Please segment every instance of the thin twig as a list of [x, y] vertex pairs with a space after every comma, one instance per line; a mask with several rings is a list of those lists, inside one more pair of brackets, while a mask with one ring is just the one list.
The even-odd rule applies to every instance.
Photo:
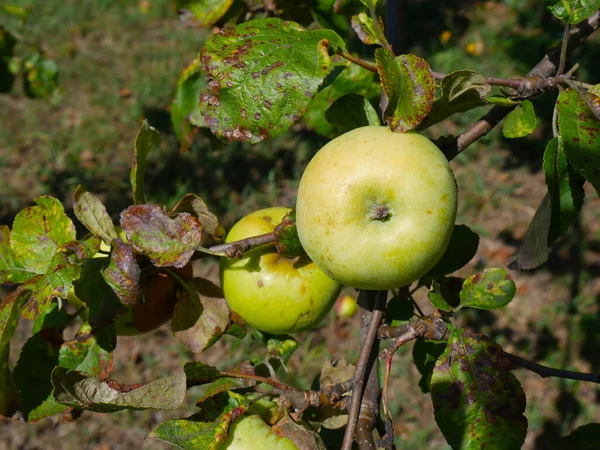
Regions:
[[[449, 144], [442, 149], [449, 160], [456, 156], [471, 144], [484, 136], [504, 118], [513, 108], [508, 108], [500, 106], [493, 106], [488, 113], [462, 134], [458, 136]], [[600, 26], [600, 10], [598, 10], [585, 21], [584, 21], [570, 29], [567, 53], [571, 52], [576, 48], [591, 34]], [[563, 45], [559, 45], [550, 50], [538, 64], [529, 72], [528, 76], [535, 76], [544, 79], [551, 77], [556, 71], [560, 62], [560, 56]]]
[[560, 56], [559, 65], [557, 70], [556, 75], [561, 75], [564, 71], [566, 64], [567, 53], [569, 34], [569, 24], [566, 24], [562, 39]]
[[348, 53], [343, 52], [339, 52], [338, 55], [346, 59], [351, 62], [360, 66], [372, 72], [377, 73], [378, 73], [376, 65], [356, 57], [355, 57]]
[[198, 246], [196, 250], [218, 256], [226, 256], [230, 258], [242, 258], [244, 253], [254, 248], [273, 243], [275, 240], [275, 234], [273, 232], [251, 237], [229, 243], [216, 245], [206, 249]]
[[361, 311], [361, 347], [359, 356], [353, 376], [354, 387], [352, 393], [350, 404], [348, 408], [348, 421], [345, 432], [341, 450], [351, 450], [357, 423], [363, 390], [365, 374], [367, 373], [371, 351], [376, 341], [379, 325], [383, 316], [383, 312], [387, 295], [387, 291], [368, 291], [364, 290], [360, 292], [358, 301]]
[[515, 365], [533, 372], [537, 374], [543, 378], [554, 377], [565, 379], [569, 379], [590, 382], [600, 384], [600, 373], [586, 373], [557, 369], [541, 365], [506, 352], [504, 352], [510, 361]]

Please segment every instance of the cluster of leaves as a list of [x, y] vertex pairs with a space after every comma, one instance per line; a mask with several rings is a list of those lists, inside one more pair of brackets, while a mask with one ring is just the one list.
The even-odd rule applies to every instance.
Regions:
[[[116, 320], [143, 301], [140, 282], [150, 273], [163, 271], [178, 279], [181, 288], [170, 325], [176, 337], [198, 354], [228, 333], [241, 338], [246, 332], [239, 318], [229, 311], [218, 287], [202, 279], [182, 280], [175, 271], [206, 251], [206, 242], [219, 242], [224, 236], [218, 219], [198, 196], [189, 193], [170, 209], [145, 203], [144, 175], [148, 153], [158, 144], [158, 133], [145, 122], [136, 140], [131, 177], [134, 204], [121, 213], [122, 238], [99, 199], [79, 187], [75, 193], [75, 215], [90, 233], [77, 240], [74, 225], [56, 198], [42, 197], [18, 215], [11, 229], [3, 225], [0, 236], [0, 282], [19, 285], [0, 304], [0, 415], [12, 415], [18, 408], [29, 421], [57, 414], [75, 414], [83, 410], [110, 412], [126, 409], [174, 409], [181, 405], [188, 387], [209, 384], [193, 416], [163, 423], [151, 435], [185, 448], [215, 448], [225, 440], [231, 423], [250, 408], [255, 387], [269, 385], [280, 395], [276, 418], [287, 418], [287, 409], [303, 412], [292, 399], [296, 390], [275, 380], [298, 344], [293, 338], [252, 335], [268, 349], [264, 358], [247, 361], [227, 372], [199, 363], [187, 363], [180, 373], [142, 385], [124, 386], [109, 378], [117, 337]], [[299, 120], [329, 138], [359, 126], [385, 123], [397, 132], [426, 129], [454, 114], [489, 105], [511, 108], [503, 129], [506, 137], [522, 137], [535, 129], [535, 114], [531, 102], [517, 93], [495, 93], [485, 77], [469, 69], [450, 73], [436, 86], [434, 74], [426, 61], [415, 54], [395, 55], [385, 38], [375, 2], [363, 0], [363, 10], [349, 19], [361, 42], [377, 46], [370, 62], [349, 54], [344, 40], [332, 29], [308, 29], [266, 6], [258, 9], [225, 1], [186, 2], [181, 4], [201, 25], [210, 25], [230, 14], [234, 23], [254, 15], [265, 15], [215, 33], [179, 79], [172, 111], [174, 126], [184, 146], [189, 145], [197, 127], [207, 127], [223, 141], [258, 142], [284, 133]], [[488, 269], [465, 279], [448, 276], [465, 265], [477, 252], [479, 237], [465, 225], [457, 225], [445, 256], [416, 286], [428, 288], [430, 300], [449, 331], [433, 342], [420, 338], [414, 348], [414, 362], [422, 375], [421, 390], [431, 392], [437, 422], [452, 447], [514, 448], [522, 444], [526, 436], [525, 396], [506, 354], [491, 339], [451, 325], [451, 317], [463, 308], [500, 309], [514, 298], [516, 286], [504, 269]], [[585, 179], [599, 191], [597, 137], [600, 130], [598, 89], [574, 84], [560, 93], [556, 106], [557, 134], [547, 146], [544, 167], [549, 192], [533, 221], [514, 266], [535, 267], [544, 261], [550, 245], [566, 231], [581, 207]], [[390, 326], [411, 325], [423, 320], [407, 293], [399, 293], [387, 303], [386, 320]], [[35, 320], [34, 333], [25, 345], [14, 371], [8, 365], [9, 344], [20, 317]], [[557, 17], [584, 20], [600, 6], [597, 2], [585, 2], [587, 6], [569, 9], [572, 2], [547, 2]], [[323, 413], [319, 410], [306, 413], [315, 429], [344, 427], [348, 419], [334, 409]], [[324, 366], [318, 392], [352, 377], [352, 367], [342, 363], [334, 370]], [[277, 231], [286, 245], [282, 252], [297, 248], [291, 214]], [[61, 305], [73, 287], [88, 311], [69, 315]], [[83, 322], [75, 339], [64, 341], [63, 332], [78, 314]], [[580, 430], [564, 441], [587, 442], [591, 433]], [[308, 9], [323, 22], [319, 2]], [[380, 117], [376, 104], [383, 90]], [[100, 253], [102, 242], [111, 249]]]
[[[43, 98], [55, 102], [60, 98], [60, 90], [58, 84], [58, 77], [59, 73], [58, 66], [54, 60], [47, 57], [41, 47], [28, 41], [19, 31], [23, 27], [28, 15], [28, 9], [16, 5], [6, 4], [0, 6], [0, 93], [6, 93], [12, 91], [16, 77], [20, 75], [23, 81], [23, 89], [26, 95], [33, 98]], [[23, 56], [17, 56], [14, 51], [18, 44], [27, 49]], [[11, 19], [5, 24], [2, 19], [7, 17]]]

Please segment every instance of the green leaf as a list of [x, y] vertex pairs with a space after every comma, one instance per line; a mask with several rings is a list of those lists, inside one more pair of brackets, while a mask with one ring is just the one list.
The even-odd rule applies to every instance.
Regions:
[[58, 67], [55, 61], [47, 58], [38, 53], [30, 54], [23, 62], [24, 77], [24, 88], [25, 92], [29, 97], [44, 98], [48, 98], [58, 93]]
[[78, 220], [92, 233], [101, 237], [108, 246], [117, 236], [114, 225], [105, 207], [99, 199], [94, 195], [86, 191], [82, 186], [78, 186], [74, 194], [74, 213]]
[[144, 179], [148, 154], [160, 143], [160, 136], [158, 132], [154, 127], [150, 126], [147, 120], [144, 120], [141, 128], [136, 138], [134, 149], [134, 153], [130, 178], [132, 189], [134, 204], [141, 204], [145, 203], [144, 186]]
[[276, 249], [279, 254], [289, 258], [292, 258], [306, 255], [306, 254], [299, 240], [296, 224], [296, 213], [295, 209], [293, 209], [287, 213], [282, 220], [282, 222], [275, 227], [275, 245]]
[[526, 233], [517, 252], [511, 259], [508, 268], [512, 270], [528, 270], [537, 267], [545, 262], [548, 257], [548, 243], [549, 239], [550, 223], [552, 219], [552, 198], [549, 192], [547, 192], [530, 223]]
[[124, 313], [126, 309], [122, 304], [114, 292], [112, 288], [108, 285], [103, 277], [102, 272], [106, 267], [109, 261], [108, 258], [91, 258], [83, 265], [80, 276], [74, 283], [75, 295], [89, 307], [89, 323], [95, 328], [99, 328], [113, 323], [116, 317]]
[[0, 283], [22, 283], [35, 276], [35, 273], [28, 271], [18, 259], [10, 245], [10, 227], [1, 224], [0, 229]]
[[389, 49], [379, 48], [375, 52], [377, 67], [385, 97], [384, 119], [394, 131], [399, 132], [412, 130], [422, 122], [431, 109], [434, 101], [435, 89], [434, 79], [428, 63], [423, 59], [413, 54], [402, 55], [395, 57]]
[[222, 378], [221, 372], [216, 367], [210, 366], [198, 361], [190, 362], [184, 364], [184, 370], [187, 380], [187, 386], [190, 387], [210, 383], [218, 379]]
[[[558, 122], [559, 134], [562, 139], [566, 156], [572, 165], [581, 172], [586, 179], [592, 184], [596, 191], [600, 193], [600, 154], [600, 121], [594, 114], [587, 103], [574, 88], [565, 89], [559, 96], [556, 105], [558, 116]], [[595, 97], [600, 104], [600, 97]]]
[[419, 131], [425, 129], [457, 113], [465, 112], [475, 108], [486, 104], [486, 95], [490, 92], [491, 88], [483, 76], [472, 70], [460, 70], [448, 74], [441, 80], [440, 87], [441, 92], [440, 97], [433, 104], [426, 118], [419, 127]]
[[557, 18], [570, 24], [576, 24], [590, 17], [600, 6], [600, 0], [544, 0], [547, 9]]
[[177, 9], [185, 9], [190, 12], [197, 26], [202, 27], [209, 27], [216, 23], [227, 11], [233, 3], [233, 0], [178, 0], [176, 3]]
[[585, 193], [583, 187], [585, 180], [581, 174], [576, 170], [568, 160], [564, 151], [563, 140], [559, 137], [549, 141], [544, 154], [543, 168], [551, 200], [551, 217], [547, 243], [547, 247], [551, 246], [555, 241], [565, 233], [575, 220], [582, 206]]
[[490, 268], [472, 276], [465, 280], [463, 287], [460, 293], [461, 303], [461, 307], [469, 307], [488, 310], [500, 309], [512, 301], [516, 292], [516, 285], [509, 275], [503, 269], [497, 268]]
[[326, 137], [333, 138], [345, 132], [348, 127], [341, 127], [330, 122], [325, 117], [326, 112], [335, 101], [348, 94], [356, 94], [365, 98], [371, 103], [378, 102], [381, 94], [381, 88], [376, 74], [355, 64], [351, 64], [345, 68], [341, 72], [333, 81], [333, 82], [315, 95], [303, 119], [309, 128]]
[[535, 130], [537, 122], [533, 105], [529, 100], [524, 100], [506, 116], [503, 126], [503, 135], [507, 138], [518, 138], [523, 137], [531, 133]]
[[52, 383], [54, 387], [54, 397], [57, 402], [70, 406], [84, 408], [91, 411], [107, 413], [127, 409], [131, 410], [162, 409], [170, 410], [178, 408], [184, 400], [186, 388], [186, 378], [183, 372], [156, 380], [147, 384], [130, 386], [120, 385], [113, 380], [105, 381], [84, 372], [58, 367], [52, 373]]
[[107, 268], [102, 272], [102, 276], [115, 293], [123, 305], [128, 308], [132, 308], [140, 303], [142, 295], [142, 291], [140, 285], [141, 275], [141, 270], [137, 262], [136, 255], [133, 250], [132, 246], [118, 238], [113, 241], [113, 248], [110, 257], [110, 262]]
[[455, 225], [453, 231], [449, 244], [444, 254], [441, 259], [423, 278], [434, 278], [449, 274], [465, 266], [475, 255], [477, 251], [479, 243], [479, 235], [471, 230], [467, 225]]
[[365, 6], [370, 9], [375, 9], [379, 1], [380, 0], [360, 0], [361, 3]]
[[[195, 278], [187, 283], [188, 289], [185, 296], [176, 303], [171, 321], [171, 328], [175, 337], [186, 346], [193, 353], [199, 354], [219, 340], [227, 326], [229, 322], [229, 309], [220, 288], [209, 281], [201, 278]], [[195, 298], [188, 297], [191, 292]]]
[[196, 248], [200, 245], [202, 237], [202, 228], [199, 221], [189, 213], [181, 213], [172, 219], [167, 214], [159, 205], [132, 205], [121, 213], [121, 225], [126, 234], [128, 242], [138, 251], [147, 255], [156, 267], [164, 267], [173, 266], [177, 268], [182, 268], [188, 263]]
[[371, 17], [365, 12], [362, 12], [358, 14], [353, 16], [351, 20], [352, 27], [358, 36], [361, 41], [365, 44], [372, 45], [376, 44], [384, 47], [383, 43], [379, 40], [375, 25]]
[[73, 339], [64, 342], [59, 351], [59, 365], [65, 368], [79, 371], [102, 378], [106, 378], [112, 370], [112, 353], [116, 347], [116, 336], [113, 327], [106, 327], [99, 330], [94, 330], [89, 324], [84, 323], [79, 330]]
[[16, 411], [18, 407], [18, 401], [16, 385], [13, 378], [13, 375], [9, 367], [10, 341], [17, 327], [19, 318], [19, 304], [17, 295], [9, 294], [4, 297], [0, 302], [0, 416], [11, 417]]
[[21, 308], [21, 313], [25, 319], [33, 319], [44, 313], [48, 308], [54, 298], [66, 299], [69, 291], [72, 287], [75, 276], [75, 271], [74, 264], [70, 262], [64, 253], [59, 252], [54, 255], [45, 274], [28, 280], [22, 287], [30, 291], [30, 296]]
[[186, 151], [191, 145], [194, 139], [196, 132], [195, 127], [208, 127], [200, 111], [199, 98], [201, 90], [206, 87], [206, 77], [200, 67], [200, 60], [194, 59], [184, 70], [179, 78], [173, 100], [171, 106], [171, 121], [176, 135], [181, 144], [182, 151]]
[[436, 363], [431, 380], [431, 393], [436, 423], [453, 449], [471, 449], [492, 448], [496, 450], [509, 450], [521, 448], [527, 432], [527, 420], [523, 415], [526, 403], [525, 395], [519, 382], [509, 370], [512, 365], [503, 352], [501, 347], [485, 336], [472, 333], [462, 329], [454, 329], [451, 334], [445, 350]]
[[516, 101], [504, 96], [498, 95], [490, 95], [485, 98], [485, 99], [488, 103], [492, 105], [496, 105], [504, 107], [511, 107], [519, 104], [520, 103]]
[[[197, 401], [198, 404], [202, 403], [208, 399], [224, 392], [237, 390], [240, 389], [244, 389], [255, 386], [258, 382], [256, 380], [247, 378], [219, 378], [212, 382], [205, 390], [203, 395]], [[250, 361], [246, 360], [239, 364], [228, 372], [230, 372], [248, 375], [255, 375], [253, 366]]]
[[200, 54], [200, 60], [207, 74], [208, 88], [201, 91], [200, 104], [204, 117], [212, 132], [218, 137], [227, 141], [248, 141], [254, 143], [282, 134], [301, 117], [326, 76], [331, 72], [333, 65], [329, 52], [344, 48], [345, 44], [337, 34], [330, 30], [305, 31], [298, 23], [271, 18], [248, 21], [233, 28], [224, 28], [221, 33], [213, 35], [207, 40]]
[[176, 205], [169, 210], [169, 215], [174, 216], [180, 213], [188, 213], [198, 219], [202, 227], [202, 231], [211, 235], [216, 242], [222, 242], [225, 237], [225, 229], [220, 223], [218, 217], [209, 210], [208, 207], [202, 198], [194, 194], [189, 193], [183, 196]]
[[444, 294], [441, 285], [435, 280], [433, 280], [431, 288], [428, 292], [428, 297], [434, 307], [441, 311], [445, 311], [448, 312], [452, 310], [452, 307], [448, 304], [444, 298]]
[[18, 260], [30, 271], [39, 274], [45, 273], [58, 247], [76, 238], [74, 224], [64, 211], [63, 205], [54, 197], [42, 196], [35, 199], [37, 205], [26, 208], [18, 213], [13, 224], [12, 232], [10, 238], [10, 245]]
[[600, 436], [600, 424], [596, 423], [588, 423], [588, 424], [581, 426], [574, 430], [571, 434], [560, 439], [558, 448], [566, 450], [574, 449], [581, 450], [595, 450], [598, 446], [598, 436]]
[[20, 409], [26, 420], [36, 420], [62, 412], [67, 409], [65, 406], [56, 404], [52, 397], [52, 385], [50, 379], [51, 372], [59, 363], [59, 353], [64, 341], [62, 334], [70, 319], [66, 311], [58, 309], [56, 304], [46, 314], [38, 319], [38, 326], [34, 327], [33, 334], [23, 346], [16, 366], [14, 370], [14, 378], [19, 392], [20, 402]]
[[359, 127], [368, 126], [380, 126], [380, 121], [377, 112], [371, 103], [366, 98], [356, 94], [348, 94], [336, 100], [330, 108], [326, 111], [325, 116], [330, 123], [338, 127], [343, 133]]
[[413, 347], [413, 360], [415, 365], [421, 376], [419, 383], [422, 392], [427, 393], [431, 391], [431, 380], [436, 362], [446, 348], [446, 343], [435, 342], [422, 339], [417, 339]]
[[286, 365], [292, 355], [299, 347], [299, 343], [295, 339], [291, 338], [274, 338], [272, 337], [267, 340], [267, 352], [266, 359], [276, 359], [281, 361]]

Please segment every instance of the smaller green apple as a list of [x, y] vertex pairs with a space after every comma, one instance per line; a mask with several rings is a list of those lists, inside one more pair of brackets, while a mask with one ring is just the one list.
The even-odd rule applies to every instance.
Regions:
[[223, 443], [218, 446], [219, 450], [255, 450], [259, 449], [270, 450], [298, 450], [297, 446], [288, 438], [274, 433], [272, 429], [258, 414], [253, 415], [246, 415], [239, 418], [230, 426], [227, 439]]
[[[261, 331], [274, 334], [282, 334], [302, 331], [318, 323], [331, 309], [342, 287], [326, 275], [306, 256], [289, 259], [278, 254], [273, 246], [264, 246], [246, 252], [241, 260], [222, 257], [220, 261], [220, 272], [223, 291], [230, 308], [239, 315], [251, 326]], [[230, 231], [226, 239], [226, 243], [272, 232], [291, 208], [273, 207], [254, 212], [240, 220]]]

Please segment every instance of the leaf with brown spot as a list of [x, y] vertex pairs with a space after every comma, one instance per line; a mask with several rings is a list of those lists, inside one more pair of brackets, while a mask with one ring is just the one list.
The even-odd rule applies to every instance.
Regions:
[[377, 34], [373, 20], [367, 13], [363, 12], [352, 16], [351, 23], [352, 27], [361, 41], [362, 42], [369, 45], [377, 44], [383, 47], [384, 46], [379, 39]]
[[233, 3], [233, 0], [178, 0], [175, 2], [178, 10], [182, 10], [186, 12], [186, 14], [191, 16], [194, 25], [200, 27], [209, 27], [215, 24], [229, 9]]
[[65, 214], [63, 205], [55, 198], [47, 196], [42, 196], [35, 199], [36, 205], [27, 208], [19, 212], [15, 219], [10, 237], [10, 245], [12, 250], [21, 263], [30, 271], [39, 274], [45, 274], [48, 267], [58, 248], [70, 241], [75, 240], [76, 236], [74, 224], [69, 217]]
[[184, 267], [189, 261], [194, 252], [196, 247], [200, 245], [202, 237], [202, 228], [198, 219], [187, 213], [177, 214], [175, 218], [170, 218], [164, 209], [157, 205], [132, 205], [121, 213], [121, 225], [126, 234], [128, 240], [136, 250], [147, 255], [156, 267], [166, 267], [173, 266], [179, 268]]
[[307, 31], [297, 23], [274, 18], [250, 20], [233, 28], [225, 28], [219, 33], [211, 36], [206, 42], [199, 57], [207, 76], [208, 86], [201, 91], [200, 106], [205, 119], [212, 132], [218, 137], [226, 141], [244, 141], [254, 143], [282, 134], [301, 117], [326, 76], [331, 72], [333, 65], [331, 54], [346, 47], [343, 41], [333, 30], [319, 30]]
[[196, 217], [202, 226], [203, 232], [210, 234], [215, 242], [222, 242], [225, 237], [225, 229], [219, 222], [217, 216], [210, 211], [207, 205], [202, 198], [194, 194], [189, 193], [183, 196], [176, 205], [171, 208], [169, 212], [171, 216], [183, 212], [191, 214]]
[[431, 109], [434, 101], [435, 89], [434, 79], [428, 63], [423, 59], [413, 54], [402, 55], [395, 57], [389, 49], [379, 48], [374, 51], [378, 71], [385, 96], [385, 102], [384, 119], [393, 131], [400, 132], [412, 130], [422, 122]]
[[490, 268], [468, 278], [464, 281], [462, 289], [460, 293], [461, 302], [460, 307], [468, 307], [489, 310], [499, 309], [505, 306], [512, 301], [516, 292], [516, 285], [510, 276], [502, 268]]
[[36, 275], [27, 269], [25, 267], [19, 260], [10, 246], [10, 228], [5, 225], [0, 225], [0, 283], [22, 283]]
[[499, 345], [485, 336], [473, 333], [463, 329], [453, 329], [444, 352], [437, 360], [431, 379], [431, 395], [436, 421], [440, 429], [453, 449], [478, 449], [487, 448], [500, 450], [521, 448], [527, 432], [527, 420], [523, 414], [526, 402], [525, 395], [519, 382], [509, 370], [512, 366]]
[[113, 290], [123, 305], [129, 308], [132, 308], [139, 303], [142, 294], [140, 286], [141, 270], [137, 262], [135, 254], [131, 245], [117, 238], [113, 242], [114, 245], [111, 253], [109, 266], [101, 273], [107, 283]]
[[563, 91], [559, 96], [556, 104], [559, 134], [564, 146], [564, 151], [569, 161], [592, 185], [600, 195], [600, 121], [586, 102], [575, 89], [570, 88]]

